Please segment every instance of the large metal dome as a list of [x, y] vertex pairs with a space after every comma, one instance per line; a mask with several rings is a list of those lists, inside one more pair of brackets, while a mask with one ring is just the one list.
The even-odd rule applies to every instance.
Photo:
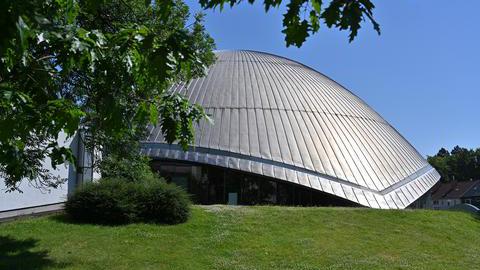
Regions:
[[171, 90], [185, 94], [191, 102], [201, 104], [214, 120], [214, 125], [203, 122], [196, 127], [195, 146], [185, 153], [176, 145], [169, 145], [164, 142], [159, 127], [152, 129], [148, 139], [143, 142], [143, 152], [153, 157], [204, 163], [258, 174], [292, 182], [338, 196], [368, 207], [392, 209], [405, 208], [432, 187], [439, 180], [439, 175], [426, 161], [396, 130], [362, 100], [334, 81], [314, 70], [294, 61], [270, 54], [251, 51], [219, 51], [216, 63], [209, 69], [206, 77], [194, 80], [187, 85], [180, 85]]

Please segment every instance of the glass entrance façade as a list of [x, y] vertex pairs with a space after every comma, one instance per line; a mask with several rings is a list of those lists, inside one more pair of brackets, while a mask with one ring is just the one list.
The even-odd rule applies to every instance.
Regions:
[[176, 184], [182, 187], [190, 193], [194, 202], [200, 204], [220, 204], [259, 205], [263, 204], [280, 205], [325, 206], [359, 206], [352, 202], [326, 193], [292, 183], [276, 179], [250, 173], [210, 165], [170, 160], [155, 160], [151, 162], [152, 169], [156, 171], [168, 181]]

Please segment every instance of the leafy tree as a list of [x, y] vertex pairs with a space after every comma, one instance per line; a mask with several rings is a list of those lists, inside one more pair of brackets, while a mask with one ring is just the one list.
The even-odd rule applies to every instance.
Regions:
[[428, 156], [428, 162], [440, 173], [442, 180], [446, 182], [454, 180], [463, 181], [468, 181], [471, 179], [480, 179], [480, 148], [476, 149], [466, 149], [456, 145], [451, 152], [442, 147], [437, 154], [433, 156]]
[[[60, 145], [57, 139], [62, 131], [70, 138], [79, 128], [85, 130], [87, 146], [91, 149], [95, 146], [101, 153], [136, 159], [137, 141], [145, 135], [147, 124], [160, 125], [167, 141], [177, 142], [185, 148], [193, 141], [193, 123], [207, 116], [201, 107], [189, 103], [184, 97], [170, 94], [167, 90], [173, 84], [203, 75], [207, 67], [214, 62], [214, 43], [203, 27], [201, 14], [196, 14], [192, 20], [187, 6], [180, 0], [56, 0], [34, 1], [2, 0], [0, 6], [0, 175], [4, 177], [7, 188], [11, 191], [18, 189], [19, 182], [26, 177], [41, 186], [56, 186], [60, 181], [42, 167], [42, 161], [49, 157], [53, 167], [68, 161], [74, 163], [74, 157], [69, 149]], [[371, 21], [375, 30], [380, 33], [379, 25], [373, 18], [374, 5], [368, 0], [333, 0], [324, 8], [321, 0], [289, 0], [283, 22], [286, 45], [301, 46], [308, 36], [318, 31], [322, 22], [330, 28], [350, 31], [350, 42], [355, 38], [364, 19]], [[222, 7], [226, 4], [237, 5], [242, 0], [198, 0], [204, 8]], [[266, 11], [282, 4], [282, 0], [263, 0]]]
[[[320, 28], [322, 22], [329, 28], [336, 28], [340, 30], [346, 30], [350, 32], [349, 37], [350, 42], [354, 40], [357, 35], [363, 21], [367, 19], [372, 23], [375, 31], [380, 35], [380, 26], [373, 17], [374, 4], [369, 0], [331, 0], [325, 8], [322, 0], [292, 0], [288, 1], [276, 0], [262, 0], [267, 13], [272, 8], [278, 7], [283, 3], [287, 2], [286, 6], [287, 10], [283, 17], [283, 23], [286, 45], [288, 46], [293, 45], [300, 47], [310, 35], [316, 33]], [[218, 7], [222, 10], [226, 3], [232, 7], [244, 1], [242, 0], [199, 0], [200, 4], [205, 8], [214, 8]], [[256, 0], [247, 0], [252, 4]]]
[[42, 168], [42, 160], [49, 156], [54, 167], [66, 161], [74, 162], [71, 150], [58, 144], [58, 135], [63, 131], [70, 137], [80, 128], [87, 130], [87, 142], [89, 146], [97, 146], [103, 152], [122, 151], [123, 146], [138, 139], [145, 132], [147, 124], [160, 124], [169, 142], [177, 141], [185, 148], [193, 140], [193, 123], [206, 116], [202, 108], [191, 104], [183, 97], [169, 94], [166, 90], [174, 83], [203, 75], [207, 67], [214, 62], [213, 40], [205, 33], [201, 15], [195, 15], [191, 24], [186, 25], [190, 18], [188, 7], [180, 0], [143, 1], [125, 0], [102, 1], [92, 0], [68, 0], [26, 1], [6, 0], [0, 2], [0, 122], [0, 171], [9, 190], [18, 189], [18, 183], [24, 178], [35, 180], [40, 186], [56, 186], [59, 182], [47, 171]]
[[442, 157], [446, 157], [450, 156], [450, 154], [448, 150], [444, 148], [442, 148], [438, 151], [437, 156]]

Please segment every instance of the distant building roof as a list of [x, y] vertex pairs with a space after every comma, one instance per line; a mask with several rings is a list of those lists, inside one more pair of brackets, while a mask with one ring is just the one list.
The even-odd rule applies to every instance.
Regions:
[[475, 185], [466, 192], [463, 196], [464, 197], [480, 197], [480, 180], [477, 180]]
[[437, 183], [432, 189], [432, 200], [447, 199], [458, 199], [464, 197], [480, 196], [480, 179], [475, 181], [453, 181], [445, 183]]

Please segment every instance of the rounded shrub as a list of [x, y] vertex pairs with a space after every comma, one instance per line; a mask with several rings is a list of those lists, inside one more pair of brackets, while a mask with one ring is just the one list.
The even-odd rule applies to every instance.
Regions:
[[138, 213], [141, 220], [148, 222], [152, 222], [170, 224], [176, 224], [186, 222], [190, 215], [190, 199], [187, 193], [181, 188], [173, 184], [168, 184], [163, 181], [149, 181], [143, 185], [138, 189], [137, 198], [136, 198]]
[[131, 222], [136, 217], [136, 202], [132, 199], [135, 194], [134, 184], [123, 181], [112, 179], [103, 179], [98, 182], [88, 183], [77, 189], [74, 193], [70, 195], [65, 205], [65, 210], [72, 219], [79, 222], [106, 224], [119, 224]]
[[181, 223], [187, 221], [190, 213], [190, 201], [189, 197], [185, 191], [179, 187], [173, 184], [168, 184], [162, 179], [157, 177], [146, 179], [142, 181], [131, 182], [123, 178], [106, 179], [102, 179], [98, 182], [88, 183], [78, 189], [70, 195], [65, 205], [65, 209], [67, 213], [74, 221], [101, 224], [122, 224], [139, 221], [172, 224]]

